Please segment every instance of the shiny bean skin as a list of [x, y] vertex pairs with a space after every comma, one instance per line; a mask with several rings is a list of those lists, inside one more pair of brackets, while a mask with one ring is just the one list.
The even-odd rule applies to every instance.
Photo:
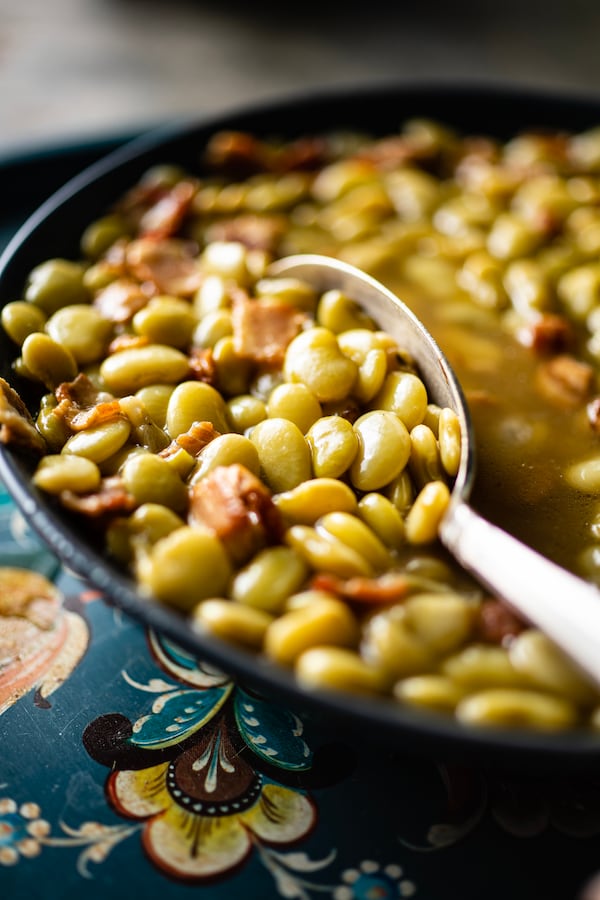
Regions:
[[310, 452], [307, 442], [297, 425], [287, 419], [279, 418], [268, 418], [254, 427], [250, 433], [250, 439], [257, 449], [262, 475], [274, 494], [291, 490], [312, 476]]
[[409, 460], [411, 448], [410, 436], [405, 426], [394, 412], [383, 410], [375, 410], [360, 416], [353, 425], [359, 444], [357, 453], [350, 469], [350, 478], [354, 486], [361, 491], [373, 491], [381, 488], [393, 481], [405, 467]]
[[398, 510], [391, 501], [381, 494], [374, 492], [363, 495], [358, 504], [358, 515], [372, 530], [385, 545], [390, 548], [400, 548], [404, 542], [404, 521]]
[[122, 448], [130, 436], [131, 426], [128, 420], [124, 418], [119, 418], [76, 433], [71, 436], [64, 445], [61, 453], [82, 456], [96, 463], [101, 463], [107, 460]]
[[219, 539], [208, 528], [185, 526], [174, 531], [156, 543], [149, 554], [140, 559], [137, 568], [137, 574], [142, 588], [159, 601], [189, 613], [203, 599], [224, 594], [232, 573], [232, 565]]
[[286, 383], [275, 387], [270, 395], [266, 406], [268, 416], [272, 418], [283, 418], [295, 423], [302, 433], [306, 434], [314, 423], [319, 420], [322, 414], [321, 406], [317, 399], [307, 386], [301, 383], [290, 384]]
[[43, 310], [37, 305], [24, 301], [14, 301], [2, 307], [1, 318], [1, 323], [4, 330], [17, 345], [21, 346], [26, 338], [35, 332], [43, 332], [47, 317]]
[[198, 603], [193, 609], [191, 618], [192, 626], [200, 633], [207, 632], [220, 639], [257, 650], [261, 647], [268, 627], [273, 620], [273, 616], [264, 610], [219, 598], [210, 598]]
[[99, 487], [101, 477], [99, 468], [93, 461], [82, 456], [73, 458], [62, 454], [48, 455], [42, 459], [33, 476], [33, 481], [36, 486], [48, 493], [59, 494], [63, 491], [68, 490], [77, 493], [85, 493], [93, 491]]
[[316, 478], [306, 480], [290, 490], [274, 495], [274, 502], [288, 524], [299, 524], [312, 525], [320, 518], [330, 512], [345, 512], [352, 513], [356, 511], [358, 505], [355, 493], [343, 482], [333, 478]]
[[137, 455], [127, 461], [124, 465], [122, 471], [122, 476], [125, 487], [135, 499], [137, 504], [156, 503], [180, 513], [186, 510], [188, 501], [187, 490], [183, 482], [177, 473], [167, 461], [151, 453]]
[[293, 549], [283, 546], [266, 548], [253, 557], [244, 567], [237, 572], [232, 582], [230, 592], [231, 598], [241, 604], [273, 613], [281, 612], [288, 597], [300, 589], [307, 575], [307, 566], [301, 556]]
[[341, 647], [319, 646], [305, 650], [295, 660], [295, 673], [300, 684], [310, 689], [338, 690], [361, 694], [375, 694], [383, 692], [387, 687], [387, 681], [381, 672], [365, 663], [357, 652]]
[[291, 342], [287, 349], [284, 364], [284, 372], [287, 380], [291, 382], [300, 382], [306, 385], [320, 402], [340, 400], [348, 396], [358, 375], [358, 366], [341, 352], [335, 335], [330, 331], [322, 327], [316, 327], [302, 332]]
[[351, 423], [346, 419], [338, 415], [318, 417], [312, 424], [305, 435], [311, 451], [313, 471], [317, 477], [338, 478], [346, 472], [354, 460], [359, 448], [359, 439]]
[[78, 365], [84, 365], [98, 361], [103, 358], [109, 340], [112, 335], [112, 326], [110, 322], [103, 318], [95, 308], [87, 304], [74, 304], [63, 308], [53, 314], [46, 323], [46, 331], [53, 340], [70, 350]]
[[27, 336], [22, 346], [22, 359], [24, 367], [29, 375], [43, 384], [47, 389], [52, 390], [63, 382], [74, 380], [77, 373], [77, 361], [69, 349], [56, 342], [48, 335], [37, 332]]
[[426, 414], [428, 401], [426, 388], [421, 379], [411, 372], [390, 372], [381, 389], [371, 402], [375, 408], [393, 411], [401, 420], [409, 431], [422, 422]]
[[158, 383], [175, 384], [185, 378], [189, 370], [189, 363], [187, 358], [181, 351], [163, 344], [150, 344], [145, 346], [126, 349], [107, 357], [100, 366], [100, 374], [108, 389], [116, 395], [122, 396], [135, 393], [142, 388]]
[[465, 724], [480, 727], [520, 729], [524, 728], [550, 732], [561, 731], [574, 727], [577, 722], [577, 716], [574, 706], [563, 699], [535, 691], [501, 689], [485, 691], [471, 695], [460, 701], [456, 709], [456, 715], [459, 721]]
[[268, 657], [283, 665], [291, 665], [305, 651], [315, 646], [328, 645], [347, 647], [355, 646], [358, 640], [359, 632], [358, 623], [346, 604], [333, 598], [318, 600], [313, 603], [283, 614], [269, 625], [265, 633], [264, 649]]
[[347, 512], [339, 511], [327, 512], [316, 521], [316, 529], [318, 533], [332, 536], [364, 557], [372, 567], [374, 571], [382, 572], [389, 568], [392, 561], [388, 550], [371, 529], [359, 518]]
[[225, 401], [219, 392], [210, 385], [202, 382], [192, 381], [185, 381], [176, 386], [169, 399], [166, 416], [166, 429], [172, 440], [187, 432], [195, 422], [207, 421], [213, 424], [216, 430], [221, 433], [229, 432], [230, 428], [227, 421]]
[[255, 446], [249, 438], [235, 433], [231, 433], [218, 436], [209, 442], [199, 453], [196, 464], [188, 482], [192, 485], [219, 466], [226, 466], [234, 464], [241, 464], [255, 475], [259, 475], [260, 467], [259, 454]]

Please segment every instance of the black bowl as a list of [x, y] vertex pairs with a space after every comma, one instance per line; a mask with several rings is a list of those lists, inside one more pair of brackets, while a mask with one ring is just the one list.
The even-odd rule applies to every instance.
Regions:
[[[425, 84], [364, 87], [304, 95], [199, 121], [172, 123], [132, 141], [92, 165], [49, 198], [24, 224], [0, 258], [0, 306], [20, 297], [29, 271], [38, 263], [53, 256], [77, 258], [81, 231], [104, 211], [153, 164], [174, 162], [197, 170], [202, 150], [210, 136], [221, 129], [247, 130], [259, 135], [288, 137], [346, 128], [384, 135], [398, 129], [406, 118], [432, 117], [467, 133], [487, 134], [506, 139], [525, 129], [583, 130], [600, 123], [600, 99], [528, 91], [516, 87], [478, 86]], [[600, 736], [577, 731], [556, 735], [500, 730], [473, 730], [443, 717], [402, 707], [390, 701], [329, 692], [310, 692], [299, 686], [290, 672], [248, 652], [194, 632], [181, 615], [141, 596], [133, 580], [111, 563], [102, 548], [82, 534], [80, 525], [31, 484], [33, 461], [14, 449], [0, 445], [0, 474], [26, 519], [66, 566], [82, 576], [124, 612], [259, 691], [327, 724], [328, 729], [411, 752], [423, 749], [443, 757], [475, 755], [478, 759], [538, 767], [600, 763]], [[26, 384], [19, 383], [12, 369], [15, 348], [4, 334], [0, 334], [0, 372], [34, 408], [35, 399], [28, 396]]]

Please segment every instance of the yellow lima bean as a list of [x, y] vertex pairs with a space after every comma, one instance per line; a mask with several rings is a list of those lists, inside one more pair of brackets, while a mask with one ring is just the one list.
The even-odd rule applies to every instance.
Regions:
[[581, 674], [564, 654], [541, 632], [534, 629], [528, 629], [517, 636], [511, 643], [508, 650], [510, 660], [515, 669], [527, 677], [535, 687], [564, 697], [580, 705], [590, 706], [598, 702], [598, 692], [586, 678]]
[[183, 380], [189, 373], [189, 360], [179, 349], [163, 344], [149, 344], [144, 346], [124, 349], [105, 358], [100, 367], [100, 374], [108, 390], [118, 396], [135, 393], [144, 387], [158, 383], [175, 384]]
[[287, 381], [304, 383], [312, 392], [320, 402], [342, 400], [350, 394], [358, 374], [358, 367], [353, 361], [342, 353], [335, 335], [328, 329], [318, 326], [303, 331], [291, 341], [287, 348], [284, 363], [284, 374]]
[[177, 473], [166, 460], [151, 453], [135, 455], [126, 461], [122, 469], [123, 482], [128, 492], [134, 497], [137, 504], [156, 503], [178, 512], [184, 512], [187, 507], [188, 499], [187, 488]]
[[513, 690], [507, 689], [489, 689], [466, 697], [457, 705], [455, 713], [459, 721], [467, 725], [496, 728], [533, 728], [539, 731], [562, 731], [573, 727], [577, 721], [577, 714], [572, 704], [562, 698], [531, 690]]
[[165, 295], [154, 296], [141, 310], [134, 315], [132, 322], [133, 328], [136, 333], [148, 338], [150, 342], [184, 349], [189, 346], [197, 321], [191, 303], [176, 297]]
[[411, 675], [424, 673], [431, 669], [434, 657], [431, 650], [419, 636], [407, 627], [404, 608], [399, 605], [375, 614], [364, 626], [360, 652], [368, 663], [383, 672], [394, 681]]
[[217, 436], [203, 448], [198, 456], [196, 465], [189, 478], [189, 484], [195, 484], [211, 471], [220, 466], [228, 466], [234, 464], [241, 464], [254, 474], [258, 476], [260, 469], [259, 455], [256, 447], [249, 438], [234, 432]]
[[233, 328], [231, 312], [227, 309], [218, 309], [207, 312], [198, 323], [194, 331], [192, 342], [195, 347], [212, 348], [222, 338], [233, 334]]
[[322, 415], [321, 405], [315, 396], [306, 385], [299, 383], [294, 384], [284, 383], [274, 387], [267, 401], [267, 415], [272, 418], [283, 418], [293, 422], [303, 434], [307, 433], [311, 427]]
[[33, 483], [43, 491], [53, 494], [59, 494], [63, 491], [70, 491], [79, 494], [95, 491], [100, 486], [101, 474], [97, 465], [91, 460], [84, 457], [68, 457], [62, 454], [50, 454], [41, 459], [32, 477]]
[[373, 568], [366, 558], [360, 553], [327, 533], [319, 533], [315, 528], [305, 525], [294, 525], [287, 529], [284, 539], [287, 545], [295, 549], [315, 571], [326, 571], [344, 578], [356, 575], [370, 576], [374, 574]]
[[74, 380], [78, 372], [77, 362], [70, 350], [53, 340], [49, 335], [38, 332], [34, 332], [26, 337], [21, 348], [21, 359], [27, 373], [33, 378], [39, 381], [49, 390], [54, 390], [60, 383]]
[[78, 364], [83, 366], [99, 361], [104, 355], [109, 341], [112, 335], [112, 324], [101, 316], [99, 312], [92, 306], [88, 304], [74, 304], [63, 308], [53, 314], [46, 323], [46, 331], [53, 340], [70, 350]]
[[241, 604], [274, 613], [281, 611], [288, 597], [299, 589], [307, 576], [308, 568], [302, 557], [294, 550], [286, 546], [276, 546], [264, 549], [257, 554], [234, 576], [229, 593], [232, 599]]
[[380, 693], [387, 688], [387, 680], [380, 671], [370, 666], [354, 651], [343, 647], [317, 646], [304, 651], [296, 660], [294, 670], [300, 684], [310, 689], [339, 690], [362, 694]]
[[198, 526], [185, 526], [172, 532], [157, 542], [150, 552], [138, 561], [136, 572], [141, 588], [152, 598], [186, 612], [191, 611], [200, 600], [225, 594], [232, 572], [231, 562], [221, 542], [210, 529]]
[[273, 500], [288, 524], [298, 524], [313, 525], [321, 516], [334, 511], [347, 512], [351, 513], [356, 511], [357, 507], [356, 495], [347, 484], [337, 479], [331, 478], [314, 478], [303, 482], [291, 490], [274, 495]]
[[254, 426], [250, 433], [250, 439], [257, 449], [263, 478], [274, 493], [279, 493], [291, 490], [304, 481], [312, 477], [312, 468], [309, 446], [301, 430], [292, 422], [283, 418], [268, 418]]
[[384, 572], [391, 565], [391, 557], [387, 548], [369, 527], [360, 518], [347, 512], [335, 511], [326, 514], [317, 520], [316, 529], [319, 534], [330, 535], [366, 558], [375, 571]]
[[357, 453], [359, 444], [358, 437], [351, 423], [341, 415], [331, 415], [318, 418], [307, 431], [306, 436], [311, 452], [313, 471], [317, 477], [338, 478], [350, 467]]
[[362, 496], [358, 503], [357, 514], [372, 530], [383, 543], [391, 549], [397, 549], [404, 544], [404, 521], [399, 511], [389, 499], [377, 492], [371, 492]]
[[428, 482], [440, 481], [444, 480], [444, 471], [441, 464], [440, 453], [437, 440], [432, 430], [424, 424], [418, 424], [410, 431], [411, 449], [408, 467], [414, 484], [419, 490]]
[[367, 403], [373, 399], [380, 390], [386, 377], [388, 370], [388, 357], [386, 351], [376, 348], [367, 352], [363, 361], [359, 365], [357, 380], [354, 389], [354, 393], [359, 400], [363, 403]]
[[37, 332], [43, 332], [46, 321], [46, 315], [42, 309], [34, 304], [26, 301], [12, 301], [3, 307], [0, 315], [2, 327], [14, 343], [21, 346], [28, 335]]
[[41, 263], [30, 272], [25, 293], [25, 300], [33, 303], [42, 308], [47, 315], [51, 315], [58, 309], [74, 303], [84, 303], [89, 301], [89, 296], [83, 282], [84, 267], [79, 263], [60, 258], [54, 258]]
[[274, 617], [262, 609], [244, 605], [225, 599], [216, 597], [203, 600], [193, 608], [191, 619], [194, 629], [199, 632], [207, 632], [220, 639], [257, 650], [261, 647], [267, 629]]
[[122, 417], [101, 424], [73, 434], [67, 441], [62, 449], [62, 453], [86, 457], [96, 463], [101, 463], [107, 460], [115, 454], [122, 448], [129, 438], [131, 430], [131, 426], [128, 420]]
[[392, 411], [401, 419], [409, 431], [422, 422], [427, 412], [428, 400], [427, 392], [424, 384], [419, 377], [410, 372], [400, 371], [395, 371], [388, 374], [381, 389], [372, 400], [372, 407]]
[[226, 405], [228, 418], [235, 432], [244, 433], [268, 417], [265, 403], [260, 399], [249, 394], [241, 394], [228, 400]]
[[425, 485], [417, 496], [406, 517], [405, 523], [406, 531], [406, 537], [409, 543], [415, 545], [421, 545], [435, 541], [438, 535], [439, 526], [448, 506], [450, 498], [450, 493], [446, 484], [441, 481], [432, 481]]
[[158, 384], [152, 384], [138, 390], [135, 395], [143, 404], [150, 418], [157, 424], [159, 428], [163, 429], [166, 423], [167, 409], [169, 399], [174, 389], [174, 385]]
[[212, 358], [216, 367], [219, 390], [225, 395], [229, 397], [247, 392], [252, 372], [252, 365], [251, 361], [241, 358], [237, 352], [233, 335], [228, 335], [219, 339], [215, 344], [212, 350]]
[[404, 605], [406, 626], [437, 654], [445, 654], [455, 651], [470, 637], [474, 624], [474, 609], [462, 595], [448, 592], [422, 593], [408, 599]]
[[470, 691], [492, 688], [513, 688], [530, 687], [531, 683], [528, 677], [523, 673], [516, 670], [511, 661], [507, 650], [501, 647], [471, 644], [445, 660], [441, 667], [442, 673]]
[[365, 328], [369, 330], [375, 330], [375, 326], [371, 318], [363, 311], [359, 305], [342, 291], [337, 289], [332, 289], [325, 292], [318, 301], [316, 318], [318, 325], [327, 328], [335, 334], [357, 328]]
[[359, 636], [359, 629], [357, 621], [347, 605], [339, 600], [331, 598], [321, 600], [285, 613], [270, 624], [266, 631], [264, 643], [264, 650], [268, 657], [283, 665], [292, 665], [301, 654], [312, 647], [323, 645], [350, 647], [356, 646]]
[[409, 677], [398, 681], [394, 686], [393, 692], [396, 699], [405, 704], [416, 707], [429, 709], [441, 712], [452, 712], [465, 695], [465, 691], [459, 685], [443, 675], [435, 674], [424, 674]]
[[223, 433], [230, 431], [226, 415], [226, 408], [224, 399], [218, 391], [210, 385], [199, 381], [185, 381], [175, 387], [168, 401], [166, 417], [166, 428], [171, 439], [175, 439], [188, 431], [194, 423], [204, 421], [210, 422], [218, 432]]
[[447, 474], [452, 477], [456, 475], [460, 466], [461, 454], [461, 431], [460, 422], [455, 412], [451, 409], [447, 407], [440, 411], [438, 429], [438, 437], [440, 457], [442, 465]]
[[360, 491], [369, 492], [380, 489], [394, 480], [406, 466], [410, 457], [411, 447], [410, 435], [406, 427], [394, 412], [383, 410], [373, 410], [362, 415], [355, 422], [353, 427], [358, 438], [358, 450], [350, 469], [350, 478], [353, 485]]

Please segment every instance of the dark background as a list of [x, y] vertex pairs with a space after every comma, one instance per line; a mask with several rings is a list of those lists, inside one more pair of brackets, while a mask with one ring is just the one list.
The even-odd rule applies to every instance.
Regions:
[[26, 148], [146, 127], [170, 118], [207, 113], [308, 89], [397, 81], [454, 81], [507, 83], [589, 93], [600, 91], [600, 3], [596, 0], [444, 0], [405, 2], [397, 0], [262, 2], [255, 0], [50, 0], [0, 0], [0, 154], [9, 155]]

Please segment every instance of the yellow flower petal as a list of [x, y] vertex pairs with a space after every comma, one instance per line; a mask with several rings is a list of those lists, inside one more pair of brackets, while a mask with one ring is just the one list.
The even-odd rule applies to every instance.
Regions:
[[173, 802], [166, 788], [166, 771], [168, 767], [168, 762], [160, 765], [136, 771], [127, 770], [119, 771], [110, 777], [108, 784], [108, 789], [113, 803], [118, 811], [126, 815], [142, 818], [161, 812], [169, 807]]
[[252, 846], [250, 836], [242, 824], [239, 816], [209, 818], [190, 813], [173, 804], [164, 815], [158, 816], [149, 823], [144, 833], [144, 845], [147, 852], [157, 865], [165, 871], [180, 878], [196, 879], [213, 877], [239, 864], [249, 853]]
[[296, 840], [305, 835], [314, 825], [316, 818], [316, 810], [311, 800], [302, 793], [274, 784], [265, 784], [258, 803], [242, 815], [243, 823], [259, 837], [270, 842], [282, 844]]

